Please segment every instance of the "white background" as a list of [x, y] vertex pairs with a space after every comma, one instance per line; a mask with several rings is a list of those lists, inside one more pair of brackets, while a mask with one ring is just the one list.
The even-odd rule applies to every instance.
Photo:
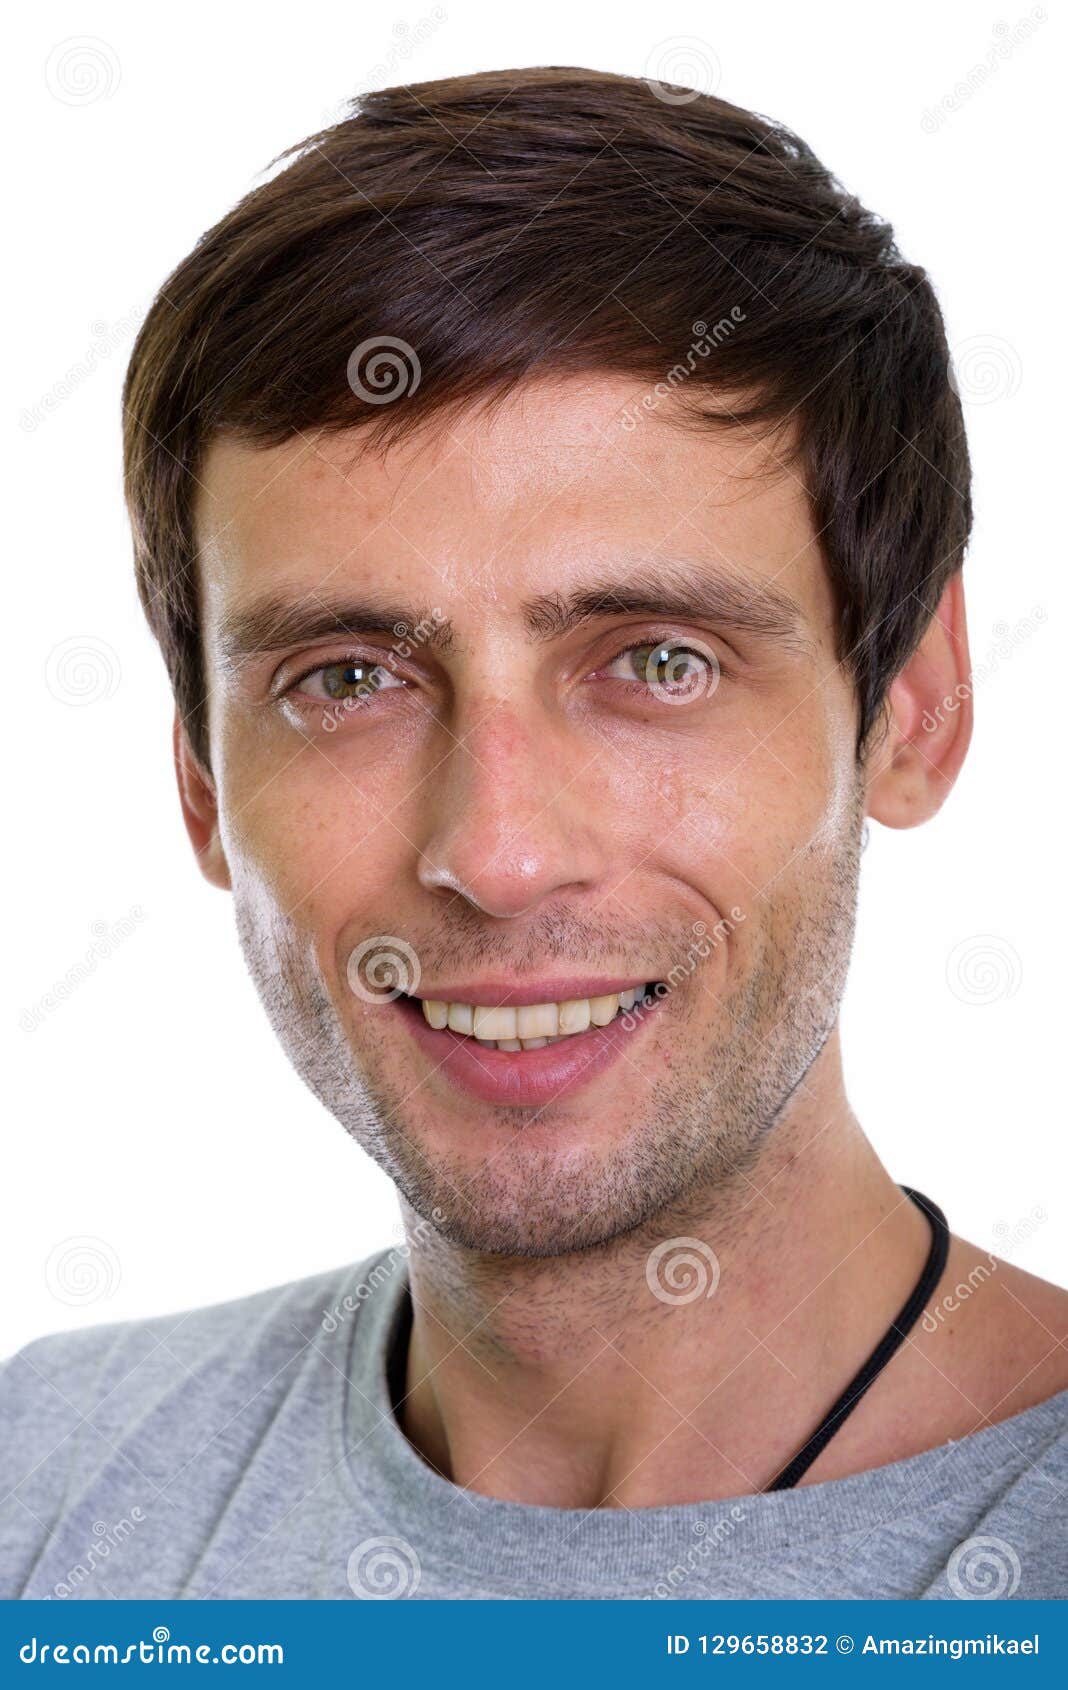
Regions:
[[[978, 732], [962, 780], [941, 817], [913, 834], [872, 829], [845, 1021], [847, 1073], [853, 1103], [893, 1174], [941, 1200], [955, 1229], [1046, 1276], [1068, 1281], [1064, 1150], [1063, 645], [1063, 280], [1057, 273], [1063, 163], [1061, 24], [1024, 4], [765, 5], [561, 3], [506, 8], [487, 0], [366, 6], [310, 0], [298, 7], [187, 2], [180, 9], [87, 3], [21, 9], [3, 104], [12, 118], [4, 354], [10, 385], [5, 587], [9, 598], [6, 786], [10, 803], [7, 938], [14, 1093], [6, 1132], [0, 1353], [44, 1331], [212, 1302], [359, 1257], [399, 1235], [392, 1187], [303, 1089], [276, 1046], [239, 959], [228, 900], [201, 883], [181, 829], [169, 758], [170, 700], [162, 666], [139, 616], [120, 492], [119, 388], [137, 323], [165, 274], [286, 145], [334, 118], [357, 87], [529, 64], [569, 64], [681, 78], [790, 123], [861, 197], [893, 221], [906, 254], [933, 273], [955, 348], [975, 463], [978, 521], [968, 564]], [[58, 985], [67, 1001], [35, 1014]]]

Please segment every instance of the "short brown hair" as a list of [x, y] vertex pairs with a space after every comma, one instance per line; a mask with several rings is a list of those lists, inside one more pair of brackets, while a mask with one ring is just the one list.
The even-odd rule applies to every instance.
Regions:
[[[270, 446], [306, 429], [368, 428], [388, 437], [415, 428], [437, 410], [503, 394], [530, 376], [602, 371], [667, 382], [698, 424], [727, 425], [775, 429], [789, 420], [836, 600], [838, 653], [853, 675], [862, 744], [893, 678], [913, 651], [963, 553], [971, 523], [969, 456], [939, 306], [925, 271], [900, 256], [891, 227], [863, 207], [786, 127], [710, 96], [682, 96], [636, 78], [556, 67], [482, 74], [372, 93], [355, 102], [351, 115], [285, 154], [287, 167], [250, 193], [206, 234], [166, 282], [139, 333], [124, 386], [126, 483], [141, 599], [170, 671], [178, 708], [197, 754], [208, 763], [192, 508], [196, 474], [207, 445], [220, 434]], [[393, 338], [414, 361], [402, 403], [385, 404], [369, 382], [347, 376], [355, 349]], [[702, 331], [714, 354], [694, 356]]]

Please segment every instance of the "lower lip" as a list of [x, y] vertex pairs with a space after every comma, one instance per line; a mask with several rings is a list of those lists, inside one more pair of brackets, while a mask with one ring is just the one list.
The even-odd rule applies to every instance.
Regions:
[[594, 1027], [537, 1050], [509, 1052], [446, 1029], [431, 1029], [416, 1001], [402, 998], [393, 1001], [408, 1023], [412, 1035], [436, 1071], [444, 1075], [461, 1090], [482, 1102], [527, 1107], [543, 1105], [567, 1096], [589, 1082], [634, 1047], [656, 1006], [620, 1015], [605, 1027]]

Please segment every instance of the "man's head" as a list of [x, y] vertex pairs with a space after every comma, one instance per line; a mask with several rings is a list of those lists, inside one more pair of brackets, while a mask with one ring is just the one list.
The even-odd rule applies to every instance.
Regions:
[[[379, 93], [238, 206], [169, 279], [140, 336], [127, 383], [127, 480], [142, 596], [173, 675], [182, 802], [206, 874], [234, 891], [244, 951], [277, 1031], [303, 1077], [447, 1235], [481, 1249], [556, 1254], [617, 1236], [748, 1164], [833, 1031], [849, 955], [863, 814], [906, 826], [934, 812], [967, 748], [964, 712], [930, 714], [966, 664], [958, 572], [970, 520], [967, 455], [939, 311], [924, 273], [900, 259], [891, 236], [783, 129], [709, 97], [667, 103], [641, 81], [574, 71], [524, 71]], [[616, 989], [657, 985], [651, 1012], [572, 1034]], [[511, 1050], [544, 1020], [510, 1010], [560, 1002], [554, 1045]], [[457, 1005], [445, 1031], [416, 999]]]

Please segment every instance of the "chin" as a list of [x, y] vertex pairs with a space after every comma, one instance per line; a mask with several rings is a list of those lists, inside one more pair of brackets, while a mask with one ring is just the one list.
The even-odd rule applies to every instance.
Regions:
[[502, 1144], [500, 1127], [489, 1145], [484, 1135], [478, 1155], [459, 1150], [454, 1142], [447, 1149], [415, 1133], [391, 1137], [388, 1170], [409, 1206], [450, 1244], [487, 1255], [556, 1258], [596, 1249], [636, 1231], [675, 1199], [692, 1174], [666, 1144], [655, 1122], [632, 1127], [612, 1144], [606, 1144], [604, 1118], [572, 1116], [565, 1132], [553, 1131], [542, 1115], [537, 1124], [537, 1142], [520, 1126], [512, 1122], [508, 1141]]

